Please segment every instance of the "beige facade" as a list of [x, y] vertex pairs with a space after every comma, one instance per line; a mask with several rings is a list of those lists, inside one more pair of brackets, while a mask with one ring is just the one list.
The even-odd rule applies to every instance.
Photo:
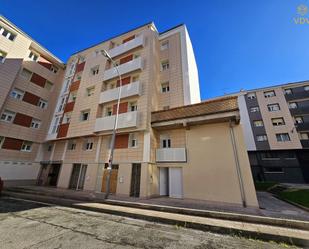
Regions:
[[[2, 143], [0, 152], [5, 160], [19, 158], [35, 165], [31, 179], [37, 178], [37, 184], [47, 186], [99, 192], [106, 192], [106, 165], [109, 159], [111, 135], [115, 119], [117, 98], [120, 85], [116, 71], [111, 62], [102, 55], [102, 50], [106, 50], [117, 64], [122, 78], [121, 87], [121, 101], [119, 109], [119, 118], [111, 178], [111, 192], [116, 195], [146, 198], [157, 196], [169, 196], [175, 198], [195, 199], [257, 207], [257, 201], [242, 137], [237, 104], [235, 99], [223, 99], [218, 102], [195, 104], [200, 102], [198, 75], [192, 45], [185, 26], [181, 25], [160, 34], [153, 23], [149, 23], [72, 55], [68, 60], [65, 71], [60, 61], [22, 33], [18, 33], [13, 42], [17, 47], [19, 39], [23, 39], [19, 55], [10, 52], [5, 46], [0, 47], [7, 54], [3, 68], [3, 75], [12, 81], [11, 85], [3, 84], [4, 97], [0, 96], [2, 111], [20, 113], [13, 120], [13, 125], [8, 122], [0, 122], [1, 136], [16, 139], [21, 137], [23, 141], [6, 139]], [[20, 121], [22, 120], [40, 121], [39, 128], [35, 132]], [[7, 67], [10, 56], [19, 58], [13, 71]], [[170, 120], [169, 115], [177, 111], [183, 108], [185, 115]], [[12, 92], [15, 88], [19, 90], [15, 94], [30, 92], [25, 97], [12, 98]], [[22, 151], [28, 148], [24, 141], [32, 141], [29, 152]], [[154, 120], [157, 115], [168, 117]], [[47, 106], [43, 104], [41, 100], [48, 101]], [[42, 109], [37, 105], [42, 105], [48, 109]], [[222, 157], [222, 147], [226, 148]], [[57, 74], [52, 70], [57, 67]], [[53, 66], [45, 66], [51, 62]], [[14, 172], [8, 166], [8, 171]], [[12, 145], [14, 141], [19, 145]]]

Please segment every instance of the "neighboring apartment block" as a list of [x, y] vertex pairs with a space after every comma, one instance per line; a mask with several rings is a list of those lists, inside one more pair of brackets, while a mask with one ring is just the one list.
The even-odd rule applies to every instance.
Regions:
[[[249, 164], [239, 123], [239, 112], [236, 98], [225, 98], [215, 101], [200, 103], [200, 96], [198, 74], [191, 42], [185, 25], [180, 25], [159, 34], [153, 22], [144, 25], [71, 55], [62, 76], [62, 67], [49, 57], [47, 58], [58, 70], [56, 74], [48, 70], [46, 75], [31, 68], [26, 69], [55, 84], [45, 93], [50, 95], [43, 97], [43, 92], [30, 92], [49, 102], [41, 116], [33, 114], [33, 118], [40, 120], [46, 125], [41, 137], [32, 131], [33, 137], [24, 139], [37, 145], [27, 154], [30, 160], [41, 166], [37, 176], [33, 177], [38, 185], [101, 192], [106, 192], [106, 170], [110, 148], [110, 142], [116, 114], [118, 92], [121, 86], [121, 99], [113, 165], [111, 177], [111, 192], [118, 195], [147, 198], [161, 195], [179, 198], [189, 198], [231, 203], [241, 205], [257, 207], [257, 202]], [[102, 55], [103, 48], [115, 60], [122, 78], [120, 82], [116, 71], [111, 62]], [[29, 108], [21, 107], [11, 110], [5, 102], [2, 114], [4, 118], [11, 113]], [[1, 146], [1, 153], [11, 153], [10, 148]], [[16, 153], [20, 153], [28, 143], [21, 142], [21, 149]], [[45, 55], [36, 50], [37, 60]], [[19, 88], [15, 82], [15, 89], [25, 91], [29, 88]], [[220, 150], [225, 145], [225, 156], [223, 157]], [[1, 128], [3, 138], [9, 135]], [[7, 95], [15, 96], [20, 92], [11, 92]], [[34, 66], [41, 67], [40, 63], [31, 62]], [[25, 51], [25, 58], [33, 56]], [[32, 85], [32, 75], [27, 82]], [[38, 90], [46, 91], [45, 85]], [[13, 138], [19, 137], [15, 130]], [[226, 185], [221, 185], [217, 183], [225, 181]], [[19, 74], [24, 74], [22, 69]], [[19, 154], [14, 158], [20, 158]]]
[[0, 17], [0, 149], [0, 157], [1, 177], [14, 181], [18, 181], [22, 183], [29, 183], [35, 179], [41, 164], [36, 159], [41, 144], [45, 141], [51, 118], [61, 86], [61, 81], [63, 74], [64, 65], [61, 61], [3, 17]]
[[309, 183], [309, 82], [305, 81], [245, 91], [238, 92], [241, 118], [244, 129], [246, 143], [253, 175], [255, 179], [261, 181], [265, 180], [292, 183]]

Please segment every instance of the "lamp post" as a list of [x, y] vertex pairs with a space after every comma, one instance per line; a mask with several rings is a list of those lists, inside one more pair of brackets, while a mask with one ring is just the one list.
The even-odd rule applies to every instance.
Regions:
[[110, 191], [110, 182], [112, 167], [113, 161], [113, 157], [115, 144], [116, 132], [118, 123], [119, 105], [120, 107], [121, 94], [122, 80], [121, 75], [118, 69], [118, 66], [106, 50], [101, 50], [102, 54], [109, 60], [110, 60], [112, 64], [116, 70], [119, 78], [119, 84], [118, 97], [116, 111], [116, 115], [115, 119], [114, 124], [111, 141], [110, 146], [110, 151], [108, 163], [107, 172], [106, 186], [105, 199], [107, 199], [109, 195]]

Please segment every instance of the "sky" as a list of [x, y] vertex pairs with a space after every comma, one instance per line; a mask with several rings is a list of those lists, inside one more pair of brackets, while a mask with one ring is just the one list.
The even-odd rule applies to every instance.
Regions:
[[[205, 99], [243, 90], [291, 82], [309, 80], [309, 13], [303, 12], [301, 16], [296, 10], [299, 5], [309, 6], [309, 0], [211, 0], [155, 0], [151, 1], [129, 0], [108, 1], [102, 0], [61, 0], [33, 0], [29, 1], [11, 0], [0, 0], [0, 13], [65, 62], [71, 54], [153, 20], [157, 28], [161, 32], [182, 23], [186, 24], [192, 41], [199, 73], [201, 98]], [[301, 20], [305, 21], [308, 17], [308, 23], [301, 24], [295, 22]]]

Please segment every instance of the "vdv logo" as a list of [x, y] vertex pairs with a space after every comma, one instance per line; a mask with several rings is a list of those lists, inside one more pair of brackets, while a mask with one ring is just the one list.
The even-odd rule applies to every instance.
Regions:
[[308, 17], [304, 17], [308, 12], [308, 7], [306, 5], [302, 4], [297, 7], [297, 14], [301, 16], [295, 17], [293, 19], [295, 24], [309, 24], [309, 19]]

